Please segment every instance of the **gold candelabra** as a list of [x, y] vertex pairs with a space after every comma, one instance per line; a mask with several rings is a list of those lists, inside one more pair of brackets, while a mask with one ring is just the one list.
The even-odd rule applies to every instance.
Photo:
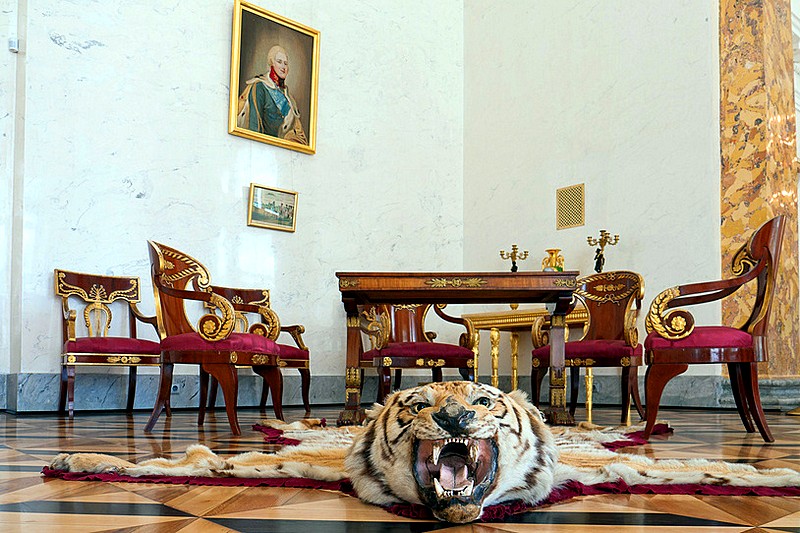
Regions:
[[611, 233], [604, 229], [600, 229], [600, 239], [593, 239], [591, 236], [587, 237], [587, 241], [590, 246], [600, 246], [596, 249], [595, 258], [595, 265], [594, 270], [598, 273], [602, 272], [605, 260], [604, 255], [604, 249], [607, 245], [611, 246], [616, 245], [619, 241], [619, 235], [615, 234], [612, 239]]
[[517, 272], [518, 268], [516, 263], [517, 259], [521, 261], [527, 259], [529, 252], [526, 250], [520, 253], [517, 244], [512, 244], [510, 253], [508, 253], [504, 250], [500, 250], [500, 257], [504, 260], [511, 259], [512, 263], [511, 272]]

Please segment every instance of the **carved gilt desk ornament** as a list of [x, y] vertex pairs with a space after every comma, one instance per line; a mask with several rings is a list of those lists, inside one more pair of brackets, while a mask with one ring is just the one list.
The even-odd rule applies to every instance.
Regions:
[[558, 253], [562, 250], [553, 248], [544, 250], [549, 254], [542, 260], [542, 271], [555, 271], [562, 272], [564, 269], [564, 257]]
[[619, 242], [619, 234], [614, 234], [613, 239], [607, 230], [600, 229], [600, 239], [593, 239], [591, 236], [587, 237], [587, 241], [590, 246], [600, 246], [596, 250], [594, 259], [595, 263], [594, 269], [596, 273], [601, 273], [603, 269], [605, 260], [604, 255], [604, 249], [606, 245], [614, 246]]
[[511, 259], [512, 265], [510, 271], [513, 272], [518, 272], [518, 267], [516, 263], [517, 260], [525, 260], [528, 256], [529, 252], [527, 251], [519, 252], [517, 244], [512, 244], [511, 252], [506, 254], [505, 250], [500, 250], [500, 257], [505, 260]]

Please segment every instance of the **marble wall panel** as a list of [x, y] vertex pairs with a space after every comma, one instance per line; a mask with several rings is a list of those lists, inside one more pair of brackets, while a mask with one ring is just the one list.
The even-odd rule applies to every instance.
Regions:
[[[757, 1], [721, 0], [720, 9], [721, 244], [723, 273], [728, 278], [733, 254], [759, 226], [777, 214], [784, 214], [788, 217], [772, 311], [769, 338], [770, 361], [760, 369], [763, 375], [778, 377], [800, 375], [797, 344], [800, 337], [798, 307], [797, 182], [791, 20], [789, 0], [763, 0]], [[722, 303], [723, 324], [740, 324], [746, 319], [748, 306], [754, 295], [751, 291], [738, 293]]]

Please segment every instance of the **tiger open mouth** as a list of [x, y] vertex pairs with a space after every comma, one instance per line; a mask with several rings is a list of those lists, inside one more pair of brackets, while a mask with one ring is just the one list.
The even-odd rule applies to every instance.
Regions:
[[476, 505], [479, 509], [485, 493], [494, 480], [497, 467], [497, 443], [492, 439], [473, 439], [462, 437], [455, 437], [435, 440], [416, 440], [414, 446], [415, 456], [414, 475], [423, 501], [435, 511], [452, 506]]

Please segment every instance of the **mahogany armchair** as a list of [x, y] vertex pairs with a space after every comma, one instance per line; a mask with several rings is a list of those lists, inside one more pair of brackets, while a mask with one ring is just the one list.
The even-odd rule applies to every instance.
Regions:
[[[775, 290], [776, 273], [779, 263], [785, 220], [782, 214], [763, 224], [735, 254], [732, 261], [732, 279], [682, 285], [664, 290], [652, 302], [645, 323], [648, 333], [645, 343], [645, 357], [648, 367], [645, 380], [647, 412], [645, 437], [649, 438], [655, 423], [663, 390], [670, 380], [686, 371], [691, 364], [727, 364], [733, 395], [738, 412], [747, 432], [754, 433], [753, 420], [765, 442], [774, 442], [773, 437], [765, 419], [760, 399], [757, 364], [768, 360], [768, 329], [770, 309]], [[696, 326], [694, 316], [688, 311], [677, 307], [717, 301], [731, 294], [755, 281], [755, 293], [747, 319], [739, 326]]]
[[[621, 423], [628, 422], [631, 397], [641, 418], [645, 416], [638, 391], [638, 368], [642, 363], [642, 346], [638, 342], [638, 333], [636, 322], [644, 293], [644, 280], [638, 273], [627, 271], [609, 271], [579, 278], [575, 296], [588, 311], [589, 320], [581, 339], [565, 343], [565, 366], [570, 367], [571, 394], [570, 412], [573, 416], [576, 409], [581, 367], [588, 369], [599, 367], [621, 367], [621, 398], [622, 402]], [[534, 326], [533, 333], [534, 348], [532, 355], [532, 394], [534, 403], [538, 405], [542, 381], [550, 363], [550, 348], [545, 335]]]
[[[111, 276], [80, 273], [54, 269], [55, 292], [62, 300], [63, 315], [62, 328], [61, 380], [58, 411], [62, 413], [68, 408], [69, 418], [74, 418], [74, 386], [76, 366], [126, 366], [129, 370], [126, 411], [132, 411], [135, 397], [137, 370], [138, 366], [158, 366], [160, 362], [160, 347], [158, 342], [137, 338], [137, 321], [156, 327], [156, 318], [143, 315], [136, 306], [140, 299], [140, 285], [138, 277]], [[127, 336], [109, 336], [112, 326], [112, 307], [127, 308]], [[78, 328], [77, 311], [70, 307], [70, 298], [81, 303], [84, 328]]]
[[[169, 406], [174, 364], [198, 364], [201, 370], [201, 381], [211, 375], [218, 381], [222, 389], [228, 418], [233, 434], [241, 434], [236, 411], [238, 387], [237, 366], [249, 366], [271, 386], [281, 384], [279, 364], [280, 349], [276, 342], [263, 333], [274, 327], [270, 322], [275, 316], [265, 306], [257, 306], [267, 325], [254, 324], [247, 333], [235, 333], [236, 311], [233, 303], [211, 289], [209, 272], [201, 263], [187, 254], [159, 243], [149, 241], [152, 277], [161, 347], [161, 373], [158, 397], [151, 416], [145, 428], [145, 432], [151, 431], [165, 407]], [[195, 326], [186, 312], [186, 304], [193, 301], [205, 304], [209, 312], [199, 318]], [[275, 416], [282, 419], [281, 391], [272, 389]], [[199, 425], [203, 424], [204, 412], [202, 408], [197, 420]]]
[[[292, 337], [295, 346], [287, 344], [278, 344], [280, 354], [277, 365], [281, 368], [296, 368], [301, 376], [301, 391], [303, 403], [306, 413], [310, 412], [309, 392], [311, 378], [309, 366], [309, 351], [302, 338], [305, 328], [301, 325], [282, 325], [277, 314], [270, 307], [270, 290], [252, 289], [243, 289], [215, 286], [211, 286], [212, 291], [228, 299], [234, 306], [236, 319], [235, 332], [250, 332], [263, 335], [276, 342], [281, 333], [287, 333]], [[259, 406], [264, 410], [270, 390], [276, 395], [280, 395], [282, 390], [282, 381], [270, 384], [265, 377]], [[216, 379], [212, 377], [208, 402], [209, 409], [215, 405], [218, 385]], [[260, 321], [251, 325], [247, 315], [259, 317]], [[205, 395], [203, 377], [201, 372], [201, 402]], [[275, 405], [275, 396], [272, 403]]]
[[[373, 348], [362, 353], [361, 360], [362, 384], [364, 368], [376, 368], [379, 378], [377, 402], [381, 403], [391, 388], [391, 368], [396, 369], [394, 389], [399, 390], [402, 368], [431, 369], [433, 382], [442, 381], [442, 368], [457, 368], [463, 379], [468, 380], [474, 379], [473, 367], [474, 361], [472, 324], [466, 320], [448, 315], [443, 311], [445, 304], [382, 304], [372, 306], [365, 306], [361, 313], [361, 330], [369, 336]], [[437, 342], [433, 342], [437, 335], [424, 329], [426, 316], [431, 306], [439, 317], [447, 322], [458, 324], [465, 328], [465, 332], [460, 335], [459, 345]]]

